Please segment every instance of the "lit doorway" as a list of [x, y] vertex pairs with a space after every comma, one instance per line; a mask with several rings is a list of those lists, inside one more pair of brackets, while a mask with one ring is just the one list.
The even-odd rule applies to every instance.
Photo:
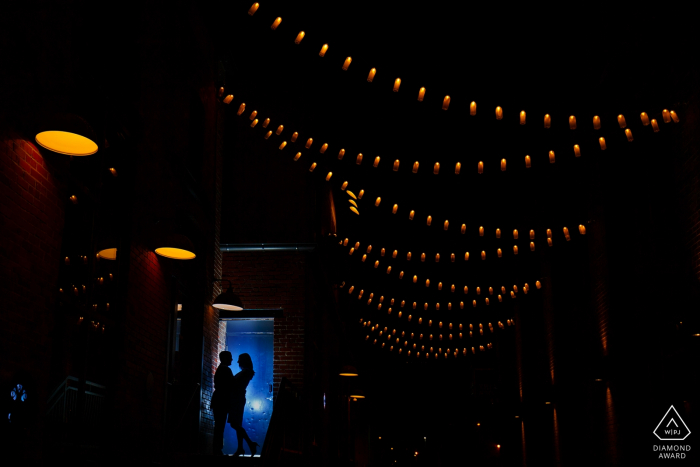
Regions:
[[[226, 348], [233, 356], [233, 362], [231, 368], [234, 375], [240, 371], [237, 361], [240, 354], [246, 353], [250, 355], [255, 373], [246, 390], [246, 401], [243, 417], [243, 426], [251, 440], [256, 442], [262, 447], [267, 431], [273, 407], [273, 384], [274, 318], [234, 318], [223, 320], [226, 324]], [[227, 423], [224, 433], [224, 454], [233, 454], [238, 446], [236, 431]], [[246, 450], [246, 455], [250, 455], [250, 448], [244, 441], [241, 446]], [[259, 447], [257, 456], [261, 452]]]

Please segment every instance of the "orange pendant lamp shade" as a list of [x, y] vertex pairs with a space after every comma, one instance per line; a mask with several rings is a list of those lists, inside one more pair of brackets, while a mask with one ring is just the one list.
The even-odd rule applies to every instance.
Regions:
[[174, 234], [165, 238], [165, 240], [161, 241], [161, 245], [155, 249], [156, 254], [167, 258], [179, 260], [190, 260], [196, 258], [196, 254], [194, 252], [194, 247], [191, 241], [186, 236], [179, 234]]
[[344, 366], [343, 366], [339, 374], [341, 376], [351, 377], [355, 377], [359, 375], [358, 374], [357, 370], [354, 366], [346, 365]]
[[97, 144], [87, 137], [74, 133], [63, 131], [44, 131], [36, 135], [35, 139], [38, 144], [48, 150], [58, 153], [73, 156], [87, 156], [95, 154], [98, 150]]
[[112, 260], [116, 260], [117, 256], [117, 248], [109, 248], [101, 250], [97, 253], [99, 257], [99, 258], [103, 259]]

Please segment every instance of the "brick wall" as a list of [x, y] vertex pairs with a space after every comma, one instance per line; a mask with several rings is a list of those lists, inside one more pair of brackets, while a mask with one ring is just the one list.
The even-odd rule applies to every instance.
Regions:
[[223, 278], [230, 280], [234, 290], [240, 297], [246, 309], [265, 308], [283, 308], [284, 318], [274, 320], [274, 390], [275, 394], [283, 376], [299, 388], [303, 388], [304, 372], [304, 352], [305, 330], [304, 325], [307, 264], [307, 259], [305, 253], [289, 252], [225, 252], [223, 256]]
[[22, 383], [39, 404], [33, 422], [28, 435], [30, 439], [39, 440], [32, 443], [33, 455], [39, 455], [42, 447], [42, 416], [46, 409], [44, 405], [49, 389], [49, 371], [51, 344], [50, 335], [58, 289], [59, 263], [65, 207], [67, 197], [62, 181], [66, 159], [44, 159], [32, 142], [23, 139], [14, 133], [9, 132], [0, 136], [0, 298], [0, 381], [2, 385]]

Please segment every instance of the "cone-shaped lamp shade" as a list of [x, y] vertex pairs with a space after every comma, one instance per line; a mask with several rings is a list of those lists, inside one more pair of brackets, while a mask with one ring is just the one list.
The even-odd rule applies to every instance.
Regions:
[[244, 309], [244, 306], [240, 298], [233, 291], [231, 286], [226, 291], [218, 296], [213, 303], [212, 306], [219, 309], [236, 311], [240, 311]]
[[117, 256], [117, 248], [108, 248], [99, 251], [98, 256], [103, 259], [112, 260], [116, 260]]
[[350, 396], [348, 396], [354, 399], [352, 400], [363, 399], [365, 398], [364, 392], [362, 390], [356, 389], [354, 390], [352, 390]]
[[98, 147], [96, 143], [87, 137], [74, 133], [63, 131], [44, 131], [36, 135], [35, 140], [40, 146], [57, 153], [73, 156], [88, 156], [94, 154], [98, 151]]
[[341, 372], [338, 374], [341, 376], [346, 376], [350, 377], [354, 376], [358, 376], [358, 373], [355, 367], [349, 365], [345, 365], [344, 367], [343, 365]]
[[155, 251], [158, 255], [172, 259], [181, 260], [187, 260], [194, 259], [196, 256], [192, 242], [185, 236], [180, 234], [179, 234], [174, 234], [167, 237], [162, 241], [160, 246], [155, 249]]

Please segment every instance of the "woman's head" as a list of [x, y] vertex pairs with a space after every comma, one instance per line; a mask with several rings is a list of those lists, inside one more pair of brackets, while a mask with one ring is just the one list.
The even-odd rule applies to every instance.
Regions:
[[232, 361], [233, 361], [232, 354], [228, 351], [221, 351], [219, 355], [219, 361], [223, 364], [227, 366], [231, 365]]
[[239, 354], [238, 361], [240, 368], [253, 370], [253, 365], [252, 360], [249, 354], [247, 353]]

